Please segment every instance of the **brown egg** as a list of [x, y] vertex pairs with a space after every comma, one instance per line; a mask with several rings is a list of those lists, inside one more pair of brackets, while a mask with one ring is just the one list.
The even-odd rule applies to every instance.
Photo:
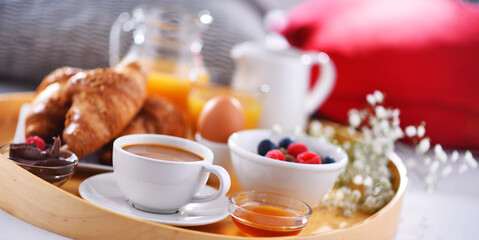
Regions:
[[225, 143], [227, 142], [229, 136], [234, 132], [245, 129], [246, 124], [244, 111], [242, 106], [238, 99], [230, 96], [219, 96], [209, 100], [205, 105], [199, 115], [197, 128], [202, 137], [211, 141]]

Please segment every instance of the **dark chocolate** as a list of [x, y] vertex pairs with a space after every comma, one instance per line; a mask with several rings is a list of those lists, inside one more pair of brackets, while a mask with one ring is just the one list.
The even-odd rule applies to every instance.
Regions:
[[56, 166], [67, 165], [71, 163], [65, 160], [65, 158], [61, 156], [60, 148], [61, 146], [61, 142], [60, 137], [54, 137], [54, 142], [52, 147], [43, 151], [37, 147], [34, 143], [30, 143], [10, 144], [9, 157], [10, 159], [20, 163], [39, 166]]

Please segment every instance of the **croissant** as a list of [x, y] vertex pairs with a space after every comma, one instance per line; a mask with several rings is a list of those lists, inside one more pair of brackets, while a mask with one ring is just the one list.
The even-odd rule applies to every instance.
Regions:
[[138, 114], [121, 133], [121, 136], [130, 134], [141, 133], [152, 133], [170, 135], [180, 137], [186, 137], [188, 124], [185, 112], [163, 97], [157, 96], [149, 96], [146, 101], [143, 107]]
[[[124, 129], [140, 110], [146, 99], [146, 77], [137, 64], [133, 63], [117, 69], [103, 69], [83, 70], [72, 76], [62, 85], [61, 97], [66, 103], [58, 112], [50, 116], [49, 120], [58, 122], [60, 117], [65, 123], [55, 126], [61, 129], [65, 125], [62, 135], [63, 141], [66, 143], [64, 147], [72, 151], [79, 157], [81, 157], [89, 153], [97, 150], [117, 136]], [[31, 112], [27, 117], [26, 128], [34, 128], [37, 113]], [[45, 101], [54, 105], [52, 98], [47, 98]], [[26, 136], [32, 136], [33, 131], [27, 131]], [[35, 99], [32, 104], [32, 108], [37, 108]], [[42, 92], [51, 86], [43, 83], [39, 86], [48, 85]]]
[[68, 94], [72, 96], [72, 104], [66, 115], [65, 128], [62, 135], [67, 148], [74, 152], [79, 158], [86, 154], [97, 150], [117, 136], [128, 124], [140, 110], [146, 99], [146, 77], [140, 73], [140, 68], [136, 65], [129, 65], [122, 69], [97, 69], [81, 72], [71, 78], [68, 85]]
[[55, 70], [45, 77], [37, 89], [29, 112], [26, 119], [26, 129], [25, 127], [26, 136], [39, 136], [49, 142], [52, 138], [52, 137], [60, 135], [62, 131], [66, 113], [70, 104], [70, 98], [65, 93], [65, 86], [70, 77], [71, 77], [82, 70], [78, 68], [64, 67]]
[[[170, 135], [180, 137], [187, 137], [188, 124], [186, 114], [185, 112], [165, 98], [158, 96], [148, 96], [144, 105], [140, 111], [124, 130], [118, 135], [121, 136], [132, 134], [150, 133]], [[101, 149], [100, 160], [102, 163], [111, 165], [112, 149], [113, 144], [110, 142]]]

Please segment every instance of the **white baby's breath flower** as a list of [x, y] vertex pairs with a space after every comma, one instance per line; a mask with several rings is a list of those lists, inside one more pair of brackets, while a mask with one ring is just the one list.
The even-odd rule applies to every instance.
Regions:
[[[360, 110], [349, 110], [348, 115], [349, 126], [347, 131], [354, 136], [357, 130], [361, 136], [360, 141], [350, 142], [343, 142], [343, 147], [352, 158], [346, 169], [340, 176], [337, 183], [340, 187], [334, 191], [324, 204], [324, 206], [334, 206], [341, 210], [343, 214], [348, 216], [358, 209], [366, 213], [371, 213], [375, 212], [385, 205], [395, 194], [390, 180], [391, 174], [388, 167], [389, 160], [385, 155], [390, 151], [394, 151], [395, 142], [402, 137], [416, 138], [420, 140], [415, 149], [416, 153], [423, 158], [406, 159], [406, 166], [417, 169], [428, 191], [432, 191], [437, 183], [439, 178], [448, 176], [454, 168], [447, 162], [449, 158], [454, 162], [460, 158], [459, 153], [455, 150], [449, 157], [445, 152], [440, 144], [433, 147], [434, 157], [427, 154], [431, 147], [430, 139], [426, 137], [425, 122], [418, 126], [409, 126], [402, 130], [399, 117], [400, 113], [399, 109], [392, 109], [383, 107], [384, 96], [380, 91], [375, 92], [366, 96], [366, 100], [372, 108], [367, 108]], [[461, 174], [470, 168], [477, 167], [478, 164], [470, 152], [464, 155], [464, 160], [457, 169]], [[322, 126], [320, 130], [311, 127], [311, 132], [320, 132], [324, 137], [326, 131]], [[361, 185], [362, 191], [350, 189], [350, 184]]]
[[380, 121], [380, 128], [383, 134], [387, 136], [389, 132], [390, 128], [390, 125], [388, 120], [384, 119]]
[[351, 110], [349, 113], [349, 123], [351, 127], [356, 128], [361, 124], [361, 118], [357, 110]]
[[447, 156], [446, 152], [445, 152], [440, 144], [436, 144], [434, 148], [434, 152], [435, 156], [441, 163], [445, 163], [447, 160]]
[[402, 138], [404, 136], [404, 132], [398, 127], [394, 129], [392, 137], [396, 140]]
[[335, 198], [339, 200], [345, 199], [344, 198], [345, 195], [342, 189], [339, 189], [336, 191]]
[[430, 142], [428, 138], [424, 138], [426, 139], [422, 139], [416, 147], [416, 152], [420, 154], [424, 154], [425, 153], [429, 150], [430, 146]]
[[464, 156], [464, 161], [472, 168], [477, 168], [478, 166], [478, 164], [474, 158], [471, 152], [470, 151], [466, 151], [465, 155]]
[[333, 137], [335, 132], [334, 128], [330, 126], [326, 126], [325, 128], [324, 126], [324, 134], [327, 139], [328, 137], [328, 139]]
[[363, 183], [363, 177], [361, 175], [358, 175], [354, 176], [354, 177], [352, 181], [355, 185], [362, 185]]
[[399, 109], [394, 109], [393, 112], [393, 116], [392, 114], [393, 118], [398, 119], [399, 119], [400, 111]]
[[353, 200], [354, 202], [358, 202], [361, 197], [362, 194], [361, 193], [359, 190], [353, 190], [352, 195]]
[[452, 167], [449, 165], [445, 166], [441, 171], [441, 177], [443, 177], [443, 178], [449, 175], [452, 171]]
[[351, 127], [349, 127], [347, 128], [348, 134], [351, 134], [349, 135], [353, 136], [357, 133], [356, 132], [355, 128]]
[[[380, 165], [377, 170], [379, 174], [383, 176], [387, 176], [389, 173], [389, 168], [385, 165]], [[389, 180], [388, 178], [384, 178], [382, 179], [387, 179], [388, 182]]]
[[387, 177], [381, 177], [380, 180], [381, 185], [383, 185], [383, 189], [389, 189], [391, 186], [391, 182], [389, 178]]
[[363, 141], [367, 144], [371, 143], [373, 136], [373, 134], [370, 128], [366, 127], [362, 127], [364, 128], [361, 128], [361, 131], [363, 135]]
[[379, 123], [379, 119], [375, 116], [370, 116], [369, 119], [369, 126], [365, 126], [363, 127], [374, 128], [379, 126], [377, 126]]
[[368, 197], [367, 195], [365, 201], [364, 199], [364, 204], [367, 205], [371, 205], [372, 203], [372, 201], [373, 203], [375, 199], [374, 196], [369, 195]]
[[368, 94], [366, 97], [367, 102], [372, 106], [376, 105], [376, 99], [373, 94]]
[[459, 159], [459, 154], [457, 150], [454, 150], [451, 155], [450, 158], [452, 160], [450, 161], [454, 163], [455, 162]]
[[392, 120], [392, 126], [397, 127], [399, 128], [400, 126], [400, 122], [399, 118], [394, 117]]
[[435, 173], [439, 167], [440, 164], [439, 161], [434, 161], [430, 164], [429, 169], [429, 170], [431, 173]]
[[425, 127], [422, 125], [421, 125], [417, 127], [417, 135], [420, 139], [421, 138], [425, 135]]
[[353, 191], [351, 189], [345, 186], [341, 187], [341, 191], [346, 195], [348, 195]]
[[342, 145], [345, 150], [349, 150], [351, 147], [351, 143], [348, 141], [344, 141]]
[[373, 179], [369, 176], [367, 176], [363, 181], [363, 185], [367, 187], [372, 187], [373, 185]]
[[382, 103], [384, 99], [384, 97], [383, 93], [377, 90], [375, 91], [374, 92], [374, 96], [377, 103]]
[[365, 163], [364, 163], [366, 158], [364, 154], [363, 153], [359, 153], [355, 152], [354, 155], [355, 160], [352, 166], [358, 170], [360, 170], [364, 169]]
[[378, 141], [376, 140], [374, 140], [373, 143], [372, 147], [373, 151], [373, 153], [377, 154], [377, 155], [381, 154], [383, 149], [382, 145], [376, 143], [374, 143]]
[[382, 106], [377, 106], [375, 109], [375, 113], [377, 117], [383, 119], [387, 117], [386, 111], [384, 107]]
[[425, 166], [429, 166], [427, 165], [431, 164], [432, 160], [430, 157], [426, 156], [423, 160], [423, 163]]
[[316, 120], [315, 120], [310, 123], [310, 134], [314, 136], [319, 136], [321, 133], [322, 127], [322, 123], [320, 121]]
[[461, 174], [468, 170], [468, 165], [464, 163], [460, 164], [460, 165], [458, 169], [458, 172]]
[[416, 135], [417, 131], [416, 132], [416, 127], [413, 126], [409, 126], [405, 128], [405, 132], [406, 136], [410, 137], [414, 137]]

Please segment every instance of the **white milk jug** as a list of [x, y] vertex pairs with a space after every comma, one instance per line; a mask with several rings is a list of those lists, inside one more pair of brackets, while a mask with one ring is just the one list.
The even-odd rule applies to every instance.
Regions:
[[[236, 70], [232, 82], [232, 87], [244, 90], [261, 92], [260, 100], [262, 111], [258, 124], [258, 128], [270, 128], [277, 123], [285, 130], [291, 130], [299, 128], [305, 130], [308, 118], [324, 102], [331, 92], [334, 86], [336, 74], [335, 67], [327, 54], [322, 52], [304, 52], [290, 47], [280, 48], [273, 48], [262, 42], [245, 42], [233, 47], [231, 54], [236, 63]], [[308, 90], [310, 79], [311, 66], [319, 63], [321, 72], [315, 85], [312, 89]]]

